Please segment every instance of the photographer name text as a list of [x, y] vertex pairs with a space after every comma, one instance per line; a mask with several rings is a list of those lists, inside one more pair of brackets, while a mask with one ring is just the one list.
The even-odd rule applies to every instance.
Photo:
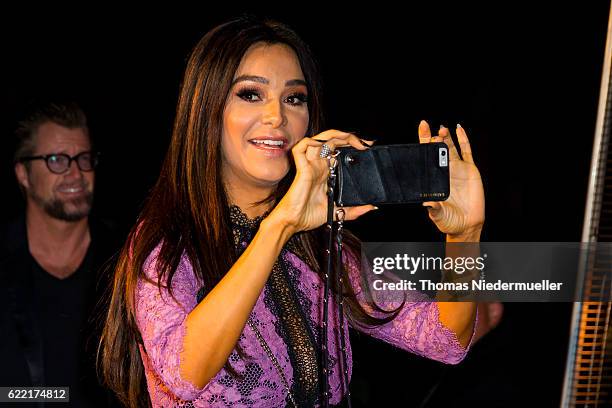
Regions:
[[469, 290], [476, 291], [560, 291], [564, 282], [556, 282], [548, 280], [542, 280], [538, 282], [507, 282], [500, 280], [492, 282], [481, 279], [468, 282], [436, 282], [424, 279], [416, 281], [403, 280], [396, 282], [387, 282], [379, 279], [372, 282], [373, 289], [379, 291], [409, 291], [413, 290], [428, 291], [439, 290], [450, 291], [465, 291]]

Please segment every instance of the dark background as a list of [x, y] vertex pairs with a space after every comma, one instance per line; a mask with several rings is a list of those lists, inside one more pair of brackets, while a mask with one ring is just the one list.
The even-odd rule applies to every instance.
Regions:
[[[400, 9], [351, 6], [338, 13], [305, 3], [293, 8], [216, 10], [204, 8], [143, 9], [131, 12], [104, 8], [88, 10], [27, 9], [1, 13], [0, 147], [3, 220], [16, 214], [23, 205], [12, 171], [12, 130], [25, 103], [32, 98], [73, 97], [83, 105], [90, 119], [90, 128], [104, 159], [97, 172], [95, 213], [114, 220], [123, 228], [129, 228], [156, 176], [169, 141], [180, 82], [188, 54], [200, 37], [218, 23], [247, 10], [274, 17], [293, 26], [311, 46], [323, 70], [328, 128], [355, 131], [382, 144], [417, 142], [417, 124], [423, 118], [436, 128], [441, 124], [453, 128], [458, 121], [468, 130], [476, 163], [485, 182], [486, 218], [483, 241], [580, 241], [605, 42], [609, 5], [606, 1], [540, 2], [537, 9], [528, 3], [500, 2], [486, 7], [466, 4], [451, 7], [437, 3], [427, 6], [404, 6]], [[502, 324], [476, 345], [461, 366], [447, 366], [415, 357], [373, 339], [354, 334], [352, 340], [355, 358], [352, 388], [356, 406], [418, 406], [429, 394], [428, 406], [559, 406], [572, 304], [507, 304]], [[386, 207], [352, 224], [352, 230], [365, 241], [422, 241], [443, 239], [420, 206]]]

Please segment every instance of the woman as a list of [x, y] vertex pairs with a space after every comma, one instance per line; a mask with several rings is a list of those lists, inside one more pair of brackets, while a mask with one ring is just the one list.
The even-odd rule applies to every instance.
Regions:
[[[336, 130], [323, 131], [319, 76], [309, 49], [292, 30], [279, 23], [245, 17], [220, 25], [205, 35], [195, 48], [188, 63], [180, 95], [171, 143], [159, 178], [121, 254], [116, 271], [113, 293], [101, 345], [104, 380], [128, 406], [213, 406], [268, 407], [317, 405], [320, 393], [318, 343], [321, 333], [321, 271], [327, 204], [327, 161], [319, 157], [323, 142], [331, 148], [348, 145], [364, 150], [373, 142], [363, 142], [354, 135]], [[350, 326], [407, 350], [449, 363], [457, 363], [465, 356], [472, 336], [476, 311], [473, 303], [406, 303], [390, 311], [371, 303], [359, 269], [359, 241], [345, 232], [344, 270], [346, 317]], [[477, 241], [484, 221], [484, 198], [479, 173], [473, 163], [465, 130], [457, 129], [464, 160], [460, 159], [446, 128], [433, 138], [425, 121], [418, 128], [421, 143], [444, 140], [451, 149], [451, 197], [445, 202], [428, 202], [430, 217], [450, 241]], [[341, 385], [336, 338], [328, 335], [331, 403], [338, 403], [347, 391]], [[346, 209], [346, 220], [352, 220], [376, 208], [370, 204]], [[352, 356], [347, 346], [348, 371]], [[332, 318], [330, 331], [339, 324]], [[348, 339], [348, 323], [343, 328]]]

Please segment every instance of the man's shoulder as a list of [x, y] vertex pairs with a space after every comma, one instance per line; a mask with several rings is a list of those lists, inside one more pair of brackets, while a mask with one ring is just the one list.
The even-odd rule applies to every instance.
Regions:
[[0, 222], [0, 281], [9, 286], [25, 278], [24, 273], [14, 273], [17, 271], [22, 271], [30, 266], [31, 259], [28, 248], [25, 221], [25, 216], [20, 216]]
[[14, 254], [27, 249], [27, 239], [25, 221], [25, 214], [21, 214], [13, 218], [6, 220], [0, 222], [0, 261]]
[[88, 220], [89, 225], [92, 236], [96, 237], [99, 236], [107, 236], [112, 235], [119, 234], [121, 229], [118, 223], [111, 219], [106, 217], [90, 216]]
[[110, 247], [116, 249], [121, 248], [123, 245], [127, 236], [127, 229], [112, 219], [93, 216], [90, 216], [88, 221], [91, 237], [96, 246]]
[[93, 266], [95, 270], [112, 268], [116, 261], [119, 253], [125, 242], [126, 235], [120, 226], [111, 219], [107, 218], [93, 217], [90, 216], [88, 220], [91, 237], [91, 248], [93, 248]]

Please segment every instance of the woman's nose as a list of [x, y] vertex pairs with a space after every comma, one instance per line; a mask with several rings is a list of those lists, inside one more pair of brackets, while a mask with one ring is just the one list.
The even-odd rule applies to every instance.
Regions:
[[284, 125], [286, 119], [284, 115], [282, 104], [278, 101], [272, 101], [265, 105], [267, 106], [263, 116], [263, 123], [268, 124], [275, 128]]

